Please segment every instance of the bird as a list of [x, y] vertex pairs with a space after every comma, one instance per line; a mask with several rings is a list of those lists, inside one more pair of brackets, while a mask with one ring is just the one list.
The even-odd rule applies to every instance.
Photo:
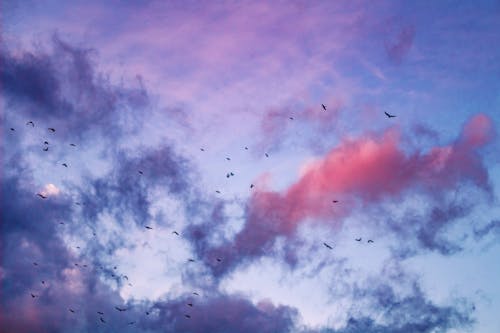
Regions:
[[79, 202], [75, 202], [76, 205], [81, 206], [81, 203]]
[[191, 303], [187, 303], [188, 306], [193, 307], [193, 304]]
[[122, 308], [115, 306], [115, 309], [121, 312], [125, 311], [128, 309]]
[[221, 262], [223, 260], [220, 258], [215, 259], [219, 262]]
[[50, 143], [48, 141], [44, 141], [44, 144], [47, 145]]
[[196, 292], [194, 292], [191, 294], [198, 296], [200, 295]]
[[216, 193], [220, 194], [221, 192], [218, 190], [216, 190]]
[[11, 131], [15, 131], [15, 129], [14, 128], [10, 128]]
[[49, 131], [53, 133], [56, 131], [54, 128], [48, 128]]
[[35, 266], [38, 266], [38, 263], [37, 262], [33, 262], [34, 267]]
[[355, 240], [359, 242], [363, 239], [360, 237], [361, 238], [356, 238]]
[[49, 147], [48, 146], [44, 148], [43, 151], [48, 151], [49, 149]]
[[136, 322], [134, 321], [130, 322], [129, 321], [128, 325], [132, 325]]
[[293, 117], [289, 117], [290, 120], [294, 120], [294, 118]]
[[187, 260], [190, 262], [195, 262], [195, 260], [190, 258], [190, 259]]
[[73, 264], [78, 267], [79, 266], [78, 263]]
[[146, 229], [152, 230], [153, 228], [149, 226], [145, 226]]
[[34, 125], [33, 121], [29, 121], [25, 124], [28, 125], [32, 125], [30, 126], [34, 127]]
[[326, 247], [331, 250], [333, 249], [329, 244], [325, 243], [323, 243], [325, 247]]
[[254, 186], [254, 184], [251, 184], [250, 187], [251, 190]]
[[63, 166], [67, 168], [69, 166], [65, 163], [62, 163], [62, 167]]
[[85, 268], [88, 266], [85, 264], [82, 266]]
[[70, 146], [75, 147], [77, 146], [73, 143], [70, 143]]
[[395, 116], [397, 115], [392, 115], [387, 112], [384, 111], [385, 115], [389, 118], [397, 117]]
[[103, 315], [104, 315], [104, 313], [100, 311], [97, 311], [98, 314]]
[[200, 148], [200, 151], [204, 152], [206, 150], [204, 148]]
[[332, 200], [333, 203], [338, 203], [340, 201], [336, 200]]
[[173, 231], [172, 234], [174, 234], [178, 236], [179, 236], [179, 233], [177, 231]]
[[45, 284], [45, 281], [43, 280], [40, 282], [43, 284]]
[[265, 156], [268, 157], [269, 157], [268, 153], [265, 153]]
[[48, 197], [40, 193], [37, 193], [37, 195], [43, 199], [46, 199]]
[[147, 311], [145, 312], [147, 316], [148, 315], [151, 313]]
[[60, 225], [64, 225], [64, 222], [59, 222]]
[[138, 173], [142, 175], [143, 175], [143, 171], [139, 170]]
[[187, 314], [185, 314], [185, 317], [189, 319], [191, 318], [191, 316]]
[[248, 147], [245, 146], [244, 149], [247, 150], [248, 150]]
[[369, 243], [374, 243], [374, 241], [370, 239], [366, 242]]
[[322, 107], [325, 112], [327, 110], [325, 105], [323, 104], [321, 104]]
[[31, 297], [34, 298], [36, 297], [36, 294], [35, 296], [32, 292], [31, 295]]
[[104, 319], [101, 317], [100, 316], [100, 320], [102, 323], [106, 323]]
[[71, 313], [75, 313], [75, 310], [74, 310], [70, 308], [68, 309]]
[[230, 161], [231, 159], [228, 157], [226, 157], [226, 160]]
[[128, 281], [129, 280], [128, 276], [125, 275], [122, 277]]

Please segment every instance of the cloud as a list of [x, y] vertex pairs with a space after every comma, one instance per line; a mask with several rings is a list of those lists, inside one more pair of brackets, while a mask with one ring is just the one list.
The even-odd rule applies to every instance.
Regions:
[[[212, 269], [219, 275], [231, 270], [239, 264], [264, 255], [270, 252], [277, 237], [291, 238], [300, 224], [309, 220], [325, 221], [331, 227], [340, 227], [342, 219], [353, 213], [357, 208], [400, 198], [412, 191], [434, 197], [462, 183], [471, 184], [484, 191], [490, 192], [488, 173], [477, 150], [490, 141], [493, 125], [490, 119], [481, 114], [475, 116], [466, 123], [459, 137], [451, 144], [443, 146], [436, 146], [427, 152], [406, 153], [399, 145], [400, 134], [395, 130], [389, 130], [378, 136], [365, 136], [355, 139], [346, 139], [333, 149], [324, 157], [308, 164], [296, 182], [281, 193], [263, 190], [258, 190], [253, 193], [246, 206], [246, 220], [243, 229], [223, 245], [211, 247], [207, 246], [199, 247], [198, 255], [203, 258], [216, 255], [225, 257], [225, 263]], [[418, 232], [419, 243], [427, 248], [438, 249], [434, 235], [441, 230], [444, 224], [465, 213], [458, 207], [453, 206], [447, 211], [433, 210], [430, 217], [434, 222]], [[339, 200], [340, 204], [333, 204], [331, 200]], [[441, 247], [441, 251], [448, 251]]]

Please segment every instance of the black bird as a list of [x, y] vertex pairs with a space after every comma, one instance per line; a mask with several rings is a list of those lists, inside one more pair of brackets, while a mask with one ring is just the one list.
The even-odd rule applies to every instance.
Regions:
[[73, 264], [78, 267], [79, 266], [78, 263]]
[[62, 163], [62, 167], [63, 166], [67, 168], [69, 166], [65, 163]]
[[355, 240], [359, 242], [363, 239], [360, 237], [361, 238], [356, 238]]
[[103, 315], [104, 315], [104, 313], [100, 311], [97, 311], [98, 314]]
[[191, 316], [187, 314], [185, 314], [185, 317], [189, 319], [191, 318]]
[[36, 297], [36, 294], [35, 296], [32, 292], [31, 295], [31, 297], [34, 298]]
[[254, 184], [251, 184], [250, 187], [250, 189], [254, 187]]
[[177, 234], [175, 235], [179, 236], [179, 233], [177, 231], [173, 231], [172, 234]]
[[390, 118], [397, 117], [394, 115], [392, 115], [387, 112], [384, 112], [387, 117]]
[[188, 306], [193, 307], [193, 304], [191, 303], [187, 303]]
[[45, 281], [43, 280], [40, 282], [43, 284], [45, 284]]
[[35, 266], [39, 265], [35, 262], [33, 262], [33, 265]]
[[321, 105], [325, 112], [327, 110], [325, 105], [323, 104], [321, 104]]
[[245, 146], [244, 149], [247, 150], [248, 150], [248, 147]]
[[48, 128], [49, 131], [53, 133], [56, 131], [54, 128]]
[[268, 157], [269, 157], [268, 153], [265, 153], [265, 156]]
[[200, 151], [204, 152], [206, 150], [204, 148], [200, 148]]
[[294, 120], [294, 118], [293, 117], [289, 117], [290, 120]]
[[15, 129], [14, 128], [10, 128], [11, 131], [15, 131]]
[[129, 281], [128, 276], [125, 275], [122, 277], [128, 281], [128, 279]]
[[44, 148], [43, 151], [48, 151], [49, 149], [49, 147], [48, 146]]
[[333, 249], [329, 244], [325, 243], [323, 243], [325, 247], [326, 247], [331, 250]]
[[151, 313], [147, 311], [145, 312], [147, 316], [148, 315]]
[[79, 202], [75, 202], [76, 205], [81, 206], [81, 203]]
[[48, 197], [40, 193], [37, 193], [37, 195], [43, 199], [46, 199]]
[[47, 145], [50, 143], [48, 141], [44, 141], [44, 144]]
[[33, 121], [29, 121], [25, 124], [28, 125], [32, 125], [30, 126], [34, 127], [34, 125]]
[[190, 262], [195, 262], [195, 260], [190, 258], [190, 259], [187, 260]]
[[142, 175], [143, 175], [143, 171], [139, 170], [138, 173]]
[[128, 309], [117, 307], [116, 305], [115, 309], [121, 312], [125, 311]]
[[130, 322], [129, 321], [128, 325], [132, 325], [136, 322], [134, 321]]
[[332, 200], [333, 203], [338, 203], [340, 201], [336, 200]]
[[60, 225], [64, 225], [64, 222], [59, 222]]
[[100, 316], [100, 320], [102, 323], [106, 323], [104, 319], [101, 317]]
[[74, 310], [70, 308], [68, 309], [71, 313], [75, 313], [75, 310]]
[[149, 226], [145, 226], [146, 229], [152, 230], [153, 228]]
[[369, 243], [374, 243], [374, 241], [370, 239], [371, 240], [366, 241]]
[[226, 157], [226, 160], [230, 161], [231, 159], [228, 157]]
[[114, 266], [115, 271], [117, 268], [117, 266]]
[[200, 295], [196, 292], [193, 292], [193, 295], [199, 296]]
[[218, 190], [216, 190], [216, 193], [220, 194], [221, 192]]
[[70, 143], [70, 146], [75, 147], [76, 147], [76, 145], [72, 143]]
[[223, 260], [220, 258], [215, 259], [219, 262], [221, 262]]
[[82, 266], [85, 268], [88, 266], [85, 264]]

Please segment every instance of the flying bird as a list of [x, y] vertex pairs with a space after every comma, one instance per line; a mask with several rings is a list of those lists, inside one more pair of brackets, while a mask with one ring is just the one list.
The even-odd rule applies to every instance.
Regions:
[[121, 312], [128, 310], [126, 308], [122, 308], [115, 306], [115, 309]]
[[198, 296], [200, 295], [196, 292], [194, 292], [191, 294]]
[[70, 146], [75, 147], [77, 146], [73, 143], [70, 143]]
[[97, 311], [98, 314], [103, 315], [104, 315], [104, 313], [100, 311]]
[[220, 194], [221, 192], [218, 190], [216, 190], [216, 193]]
[[190, 259], [187, 260], [190, 262], [195, 262], [195, 260], [190, 258]]
[[247, 150], [248, 150], [248, 147], [245, 146], [244, 149]]
[[185, 317], [189, 319], [191, 318], [191, 316], [187, 314], [185, 314]]
[[49, 131], [53, 133], [56, 131], [54, 128], [48, 128]]
[[200, 148], [200, 151], [204, 152], [206, 150], [204, 148]]
[[265, 153], [265, 156], [268, 157], [269, 157], [268, 153]]
[[289, 117], [290, 120], [294, 120], [294, 118], [293, 117]]
[[100, 316], [100, 320], [102, 323], [106, 323], [104, 319], [101, 317]]
[[69, 166], [65, 163], [62, 163], [62, 167], [63, 166], [67, 168]]
[[45, 284], [45, 281], [43, 280], [40, 282], [43, 284]]
[[130, 322], [129, 321], [128, 325], [132, 325], [136, 322], [134, 321]]
[[254, 187], [254, 184], [251, 184], [250, 187], [250, 189]]
[[151, 313], [147, 311], [145, 312], [147, 316], [148, 315]]
[[387, 112], [384, 111], [385, 115], [389, 118], [397, 117], [395, 116], [397, 115], [392, 115]]
[[179, 236], [179, 233], [177, 231], [173, 231], [172, 234], [174, 234], [178, 236]]
[[15, 129], [14, 128], [10, 128], [11, 131], [15, 131]]
[[231, 159], [228, 157], [226, 157], [226, 160], [230, 161]]
[[219, 262], [221, 262], [223, 260], [220, 258], [215, 259]]
[[359, 242], [363, 239], [360, 237], [361, 238], [356, 238], [355, 240]]
[[32, 125], [30, 126], [34, 127], [34, 125], [33, 121], [29, 121], [25, 124], [28, 125]]
[[38, 297], [32, 293], [31, 294], [32, 299], [33, 298]]
[[38, 263], [34, 262], [33, 261], [33, 265], [36, 266], [38, 265]]
[[336, 200], [332, 200], [333, 203], [338, 203], [340, 201]]
[[326, 247], [331, 250], [333, 249], [329, 244], [325, 243], [323, 243], [325, 247]]
[[138, 173], [142, 175], [143, 175], [143, 171], [139, 170]]
[[145, 226], [146, 229], [152, 230], [153, 228], [149, 226]]
[[188, 306], [193, 307], [193, 304], [191, 303], [187, 303]]
[[325, 105], [323, 104], [321, 104], [322, 107], [325, 112], [327, 110]]
[[47, 145], [50, 143], [48, 141], [44, 141], [44, 144]]
[[43, 151], [48, 151], [49, 149], [49, 147], [48, 146], [44, 148]]
[[40, 193], [37, 193], [37, 195], [43, 199], [46, 199], [48, 197]]
[[74, 310], [70, 308], [68, 309], [71, 313], [75, 313], [75, 310]]
[[374, 241], [370, 239], [366, 242], [369, 243], [374, 243]]

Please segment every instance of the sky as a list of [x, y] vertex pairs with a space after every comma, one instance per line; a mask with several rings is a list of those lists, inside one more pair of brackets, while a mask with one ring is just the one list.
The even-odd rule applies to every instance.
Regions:
[[2, 332], [94, 332], [327, 333], [500, 332], [500, 241], [500, 146], [498, 138], [500, 119], [500, 1], [151, 1], [114, 1], [1, 1], [0, 6], [1, 235], [0, 266], [0, 327]]

